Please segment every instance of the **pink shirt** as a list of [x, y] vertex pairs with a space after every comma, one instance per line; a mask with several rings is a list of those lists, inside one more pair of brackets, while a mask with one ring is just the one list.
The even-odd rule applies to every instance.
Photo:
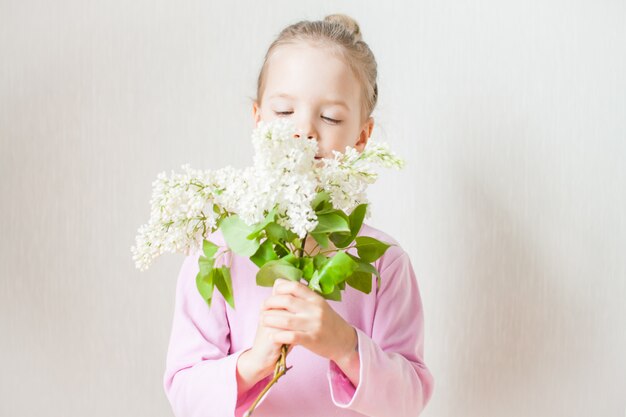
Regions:
[[[293, 366], [270, 390], [253, 413], [253, 417], [317, 417], [340, 416], [417, 417], [433, 395], [434, 379], [424, 361], [423, 344], [424, 340], [423, 311], [419, 289], [408, 254], [399, 246], [392, 246], [374, 264], [382, 278], [378, 291], [374, 281], [369, 295], [348, 286], [342, 293], [342, 302], [326, 301], [357, 330], [360, 366], [359, 383], [356, 388], [336, 364], [298, 345], [287, 355], [287, 366]], [[231, 269], [236, 310], [229, 306], [216, 289], [210, 309], [197, 290], [195, 278], [199, 270], [198, 259], [201, 253], [196, 251], [185, 258], [178, 276], [174, 314], [163, 382], [166, 394], [176, 417], [241, 417], [270, 379], [270, 375], [238, 398], [236, 365], [239, 355], [252, 346], [256, 332], [262, 302], [272, 294], [272, 288], [257, 286], [255, 277], [258, 267], [247, 258], [233, 255]], [[398, 244], [393, 238], [379, 230], [364, 224], [359, 234], [373, 237], [385, 242]], [[224, 245], [223, 237], [218, 231], [209, 239], [219, 245]]]

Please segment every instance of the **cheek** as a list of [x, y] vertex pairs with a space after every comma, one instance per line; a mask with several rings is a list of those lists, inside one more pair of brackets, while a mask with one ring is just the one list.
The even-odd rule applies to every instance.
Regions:
[[277, 119], [278, 117], [271, 109], [263, 108], [261, 108], [260, 113], [260, 119], [267, 122]]
[[343, 152], [347, 146], [353, 146], [355, 145], [358, 134], [354, 132], [354, 129], [347, 128], [339, 128], [335, 127], [327, 130], [324, 142], [324, 144], [327, 148]]

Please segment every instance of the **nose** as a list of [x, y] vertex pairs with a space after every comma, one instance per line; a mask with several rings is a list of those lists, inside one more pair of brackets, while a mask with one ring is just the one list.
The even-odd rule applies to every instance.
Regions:
[[308, 137], [306, 138], [311, 139], [318, 137], [313, 133], [302, 133], [302, 131], [298, 131], [300, 132], [294, 134], [294, 138]]
[[316, 132], [313, 124], [309, 122], [302, 122], [298, 127], [295, 134], [294, 135], [295, 138], [303, 138], [305, 137], [309, 139], [318, 138], [317, 132]]
[[[297, 133], [296, 134], [292, 136], [296, 139], [300, 139], [300, 138], [305, 136], [305, 135], [301, 135]], [[307, 135], [306, 134], [307, 139], [312, 139], [316, 136], [311, 135]]]

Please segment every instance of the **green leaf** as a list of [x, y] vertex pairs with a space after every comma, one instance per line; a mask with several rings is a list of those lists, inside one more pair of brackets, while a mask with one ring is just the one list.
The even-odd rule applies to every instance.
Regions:
[[367, 204], [361, 204], [354, 208], [349, 217], [350, 221], [350, 226], [351, 232], [355, 237], [361, 229], [366, 213], [367, 209]]
[[217, 252], [219, 248], [217, 245], [212, 242], [208, 240], [204, 239], [203, 242], [203, 252], [205, 257], [208, 258], [213, 258]]
[[217, 218], [216, 225], [216, 229], [220, 229], [221, 226], [224, 219], [228, 217], [221, 216]]
[[216, 268], [212, 271], [214, 271], [213, 278], [216, 286], [224, 298], [233, 309], [235, 308], [231, 277], [229, 268], [225, 266], [220, 267], [222, 268]]
[[252, 231], [247, 237], [247, 239], [256, 239], [269, 223], [274, 222], [277, 212], [276, 208], [274, 208], [265, 216], [264, 220], [253, 226]]
[[199, 292], [202, 297], [207, 303], [210, 309], [214, 287], [213, 276], [214, 263], [215, 261], [213, 256], [218, 249], [212, 250], [218, 247], [206, 240], [203, 243], [203, 247], [204, 253], [210, 255], [209, 257], [202, 255], [198, 258], [199, 271], [196, 277], [196, 285]]
[[278, 257], [281, 258], [285, 256], [290, 253], [290, 252], [281, 245], [277, 244], [274, 245], [274, 250]]
[[333, 213], [337, 211], [332, 205], [330, 202], [324, 202], [320, 210], [316, 211], [316, 215], [318, 216], [330, 213]]
[[374, 266], [369, 263], [364, 261], [357, 257], [350, 254], [348, 255], [359, 264], [358, 265], [357, 271], [364, 272], [366, 272], [370, 274], [375, 274], [377, 278], [377, 289], [379, 289], [381, 280], [381, 276], [379, 272]]
[[328, 262], [329, 262], [329, 258], [326, 256], [322, 254], [318, 254], [313, 257], [315, 270], [321, 270], [324, 265]]
[[341, 301], [342, 297], [341, 290], [340, 286], [335, 286], [337, 287], [334, 287], [333, 291], [327, 294], [322, 294], [323, 298], [330, 300], [337, 301]]
[[344, 213], [340, 211], [336, 210], [329, 213], [318, 215], [318, 224], [311, 234], [329, 233], [336, 232], [350, 232], [349, 223]]
[[319, 294], [323, 294], [323, 292], [319, 282], [320, 275], [320, 271], [318, 270], [314, 270], [313, 274], [310, 280], [309, 281], [309, 288], [313, 289], [315, 291]]
[[266, 239], [259, 247], [256, 253], [249, 258], [254, 263], [260, 268], [267, 262], [273, 260], [278, 259], [278, 256], [274, 250], [273, 244], [270, 240]]
[[324, 233], [310, 233], [310, 234], [319, 245], [321, 247], [325, 249], [329, 248], [329, 243], [328, 234]]
[[367, 208], [367, 204], [360, 204], [352, 211], [349, 217], [349, 222], [350, 232], [334, 233], [330, 235], [330, 238], [333, 242], [337, 248], [344, 248], [350, 245], [354, 240], [358, 234], [362, 226], [363, 221], [366, 213]]
[[313, 258], [309, 257], [303, 257], [301, 258], [300, 259], [300, 269], [302, 270], [303, 276], [307, 281], [310, 281], [314, 271], [314, 263]]
[[353, 259], [359, 264], [357, 271], [365, 272], [376, 275], [376, 290], [380, 289], [380, 280], [381, 282], [380, 272], [372, 265], [355, 256], [348, 254]]
[[314, 285], [319, 284], [323, 294], [329, 294], [333, 292], [336, 285], [343, 281], [357, 269], [358, 265], [353, 259], [344, 252], [340, 251], [330, 258], [319, 271], [318, 275], [311, 279], [311, 283], [315, 279]]
[[208, 271], [214, 267], [214, 261], [216, 261], [212, 258], [208, 258], [204, 256], [200, 256], [198, 260], [199, 268], [200, 271], [204, 273], [208, 273]]
[[262, 286], [271, 287], [274, 285], [274, 281], [278, 278], [283, 278], [298, 282], [302, 276], [302, 271], [291, 264], [290, 262], [283, 259], [280, 259], [274, 260], [268, 262], [260, 268], [256, 275], [256, 284]]
[[272, 242], [277, 243], [278, 241], [285, 242], [291, 242], [298, 237], [298, 235], [290, 231], [281, 225], [275, 222], [271, 222], [265, 227], [266, 235]]
[[242, 256], [249, 257], [253, 255], [258, 249], [261, 243], [257, 240], [250, 240], [246, 238], [252, 231], [252, 227], [248, 225], [236, 215], [232, 215], [222, 220], [221, 229], [225, 239], [229, 247], [234, 252]]
[[312, 207], [318, 216], [324, 214], [336, 211], [332, 204], [330, 200], [330, 195], [327, 191], [322, 191], [317, 193], [312, 202]]
[[372, 274], [376, 274], [379, 278], [381, 276], [380, 275], [378, 271], [371, 263], [364, 261], [358, 257], [354, 256], [355, 255], [348, 254], [358, 265], [357, 269], [358, 271], [367, 272]]
[[281, 260], [289, 263], [295, 267], [298, 268], [300, 263], [300, 258], [296, 257], [293, 253], [288, 253], [288, 254], [281, 258]]
[[329, 239], [332, 241], [336, 248], [342, 249], [348, 247], [354, 239], [350, 232], [335, 232], [328, 235]]
[[212, 267], [208, 269], [202, 267], [196, 276], [196, 285], [199, 292], [202, 297], [207, 303], [210, 309], [211, 306], [212, 296], [214, 288], [213, 275], [213, 269]]
[[367, 294], [371, 293], [372, 283], [372, 274], [370, 273], [356, 270], [351, 276], [349, 276], [346, 280], [349, 285], [354, 288]]
[[329, 202], [330, 198], [330, 197], [329, 193], [325, 191], [320, 191], [322, 192], [317, 193], [312, 202], [312, 208], [317, 211], [323, 207], [324, 203]]
[[367, 236], [360, 236], [356, 238], [356, 246], [359, 257], [364, 261], [369, 262], [373, 262], [382, 256], [385, 252], [391, 245], [380, 241], [374, 238]]

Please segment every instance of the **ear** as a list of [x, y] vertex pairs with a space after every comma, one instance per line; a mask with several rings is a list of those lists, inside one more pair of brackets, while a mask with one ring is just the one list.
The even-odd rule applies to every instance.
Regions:
[[253, 105], [252, 112], [255, 125], [256, 126], [260, 120], [260, 107], [257, 101], [255, 101], [257, 100], [253, 101]]
[[367, 144], [368, 141], [374, 127], [374, 119], [370, 116], [367, 120], [362, 127], [357, 141], [354, 147], [357, 151], [362, 152]]

